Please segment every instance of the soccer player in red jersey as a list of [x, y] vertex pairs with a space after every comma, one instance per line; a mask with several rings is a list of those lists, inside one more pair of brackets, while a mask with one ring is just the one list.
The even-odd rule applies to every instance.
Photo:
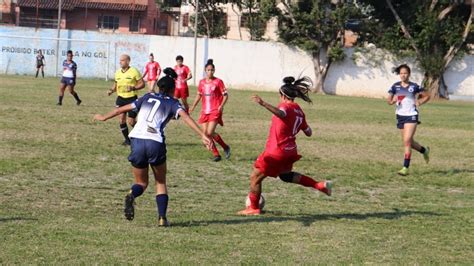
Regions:
[[[200, 81], [197, 94], [194, 102], [190, 110], [190, 114], [194, 109], [202, 98], [202, 107], [200, 117], [198, 121], [202, 126], [203, 131], [223, 148], [226, 158], [230, 159], [230, 148], [223, 140], [219, 134], [215, 132], [218, 123], [223, 127], [223, 120], [222, 118], [224, 106], [228, 99], [228, 94], [225, 86], [222, 80], [214, 76], [215, 68], [212, 59], [209, 59], [205, 65], [206, 77]], [[212, 150], [214, 156], [213, 160], [217, 162], [221, 160], [221, 155], [214, 144]]]
[[176, 61], [177, 65], [174, 68], [174, 69], [178, 76], [175, 83], [176, 85], [174, 97], [176, 99], [181, 99], [183, 105], [186, 111], [189, 110], [189, 106], [187, 102], [187, 98], [189, 97], [189, 91], [187, 83], [187, 81], [191, 79], [192, 77], [191, 71], [190, 71], [189, 67], [183, 64], [183, 58], [180, 54], [176, 57]]
[[264, 101], [257, 95], [252, 96], [254, 101], [264, 107], [273, 114], [271, 127], [264, 152], [259, 155], [254, 165], [254, 169], [250, 177], [250, 192], [248, 196], [250, 200], [250, 206], [237, 213], [241, 215], [259, 215], [261, 211], [259, 204], [262, 188], [262, 182], [267, 176], [278, 177], [284, 182], [293, 183], [316, 189], [330, 196], [331, 195], [332, 181], [327, 181], [317, 182], [312, 178], [296, 172], [292, 172], [293, 164], [301, 158], [297, 151], [296, 136], [301, 129], [307, 137], [312, 136], [312, 130], [306, 121], [304, 112], [298, 104], [294, 102], [294, 98], [300, 98], [307, 102], [312, 102], [308, 96], [308, 92], [311, 85], [311, 80], [306, 77], [296, 80], [292, 77], [286, 77], [280, 89], [280, 104], [276, 107]]
[[159, 77], [161, 73], [161, 68], [158, 62], [154, 61], [154, 57], [153, 53], [150, 53], [149, 58], [150, 61], [146, 64], [145, 71], [142, 77], [143, 80], [147, 75], [147, 82], [148, 92], [154, 92], [154, 88], [156, 84], [156, 82]]

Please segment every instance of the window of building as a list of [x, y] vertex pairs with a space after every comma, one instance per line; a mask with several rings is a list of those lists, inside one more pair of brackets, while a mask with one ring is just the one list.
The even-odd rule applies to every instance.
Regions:
[[243, 13], [240, 18], [240, 27], [247, 28], [249, 27], [249, 19], [250, 15], [247, 13]]
[[114, 30], [119, 28], [119, 17], [115, 16], [99, 15], [98, 20], [98, 28], [103, 29], [112, 29]]
[[184, 27], [188, 27], [189, 25], [189, 13], [185, 13], [182, 18], [182, 26]]
[[140, 18], [138, 17], [134, 17], [130, 16], [129, 23], [129, 31], [132, 32], [138, 32], [140, 27]]

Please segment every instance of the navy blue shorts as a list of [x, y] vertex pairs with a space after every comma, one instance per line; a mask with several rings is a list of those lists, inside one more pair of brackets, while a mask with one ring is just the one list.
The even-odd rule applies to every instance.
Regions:
[[128, 158], [132, 165], [134, 167], [143, 169], [148, 167], [150, 165], [155, 166], [160, 165], [166, 162], [166, 145], [163, 143], [148, 139], [131, 138], [131, 152]]
[[415, 123], [419, 124], [421, 123], [418, 119], [418, 115], [408, 116], [402, 116], [398, 115], [396, 116], [397, 120], [397, 128], [399, 129], [403, 129], [405, 123]]
[[75, 78], [62, 77], [61, 81], [59, 82], [62, 83], [66, 85], [74, 86], [76, 84], [75, 79]]

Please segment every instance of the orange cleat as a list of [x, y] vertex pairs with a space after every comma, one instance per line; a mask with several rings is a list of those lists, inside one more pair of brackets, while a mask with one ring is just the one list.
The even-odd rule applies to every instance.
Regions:
[[261, 210], [259, 209], [254, 209], [250, 207], [247, 208], [243, 210], [238, 212], [237, 214], [240, 215], [250, 216], [251, 215], [259, 215], [261, 214]]

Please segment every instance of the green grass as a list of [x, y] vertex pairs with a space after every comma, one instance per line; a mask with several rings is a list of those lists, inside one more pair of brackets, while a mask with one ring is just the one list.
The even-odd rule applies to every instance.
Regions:
[[[36, 79], [25, 76], [0, 76], [0, 264], [116, 264], [120, 263], [147, 264], [350, 264], [425, 264], [474, 264], [474, 104], [459, 102], [431, 102], [421, 108], [421, 124], [415, 137], [419, 142], [432, 148], [430, 165], [426, 165], [420, 153], [413, 153], [411, 175], [404, 177], [396, 176], [403, 159], [403, 147], [395, 125], [394, 110], [382, 100], [358, 98], [312, 95], [314, 105], [301, 104], [315, 133], [310, 139], [300, 135], [298, 140], [300, 153], [304, 156], [295, 166], [295, 170], [322, 179], [335, 180], [335, 188], [332, 198], [308, 189], [269, 178], [264, 183], [267, 213], [260, 217], [239, 217], [234, 214], [243, 207], [253, 162], [264, 147], [271, 116], [268, 112], [250, 101], [253, 92], [231, 90], [230, 99], [225, 111], [225, 127], [217, 129], [232, 148], [233, 158], [216, 163], [210, 161], [211, 154], [203, 149], [195, 135], [181, 122], [172, 121], [166, 129], [168, 150], [169, 218], [173, 226], [169, 228], [157, 228], [153, 185], [137, 201], [136, 219], [132, 222], [125, 221], [122, 211], [123, 198], [132, 182], [131, 169], [127, 160], [128, 148], [118, 145], [123, 141], [116, 120], [100, 123], [91, 122], [92, 114], [108, 112], [114, 105], [115, 96], [107, 97], [105, 92], [112, 84], [96, 80], [79, 80], [77, 90], [84, 102], [78, 108], [70, 95], [66, 95], [63, 106], [56, 107], [58, 79]], [[264, 99], [276, 105], [278, 93], [258, 92]]]

